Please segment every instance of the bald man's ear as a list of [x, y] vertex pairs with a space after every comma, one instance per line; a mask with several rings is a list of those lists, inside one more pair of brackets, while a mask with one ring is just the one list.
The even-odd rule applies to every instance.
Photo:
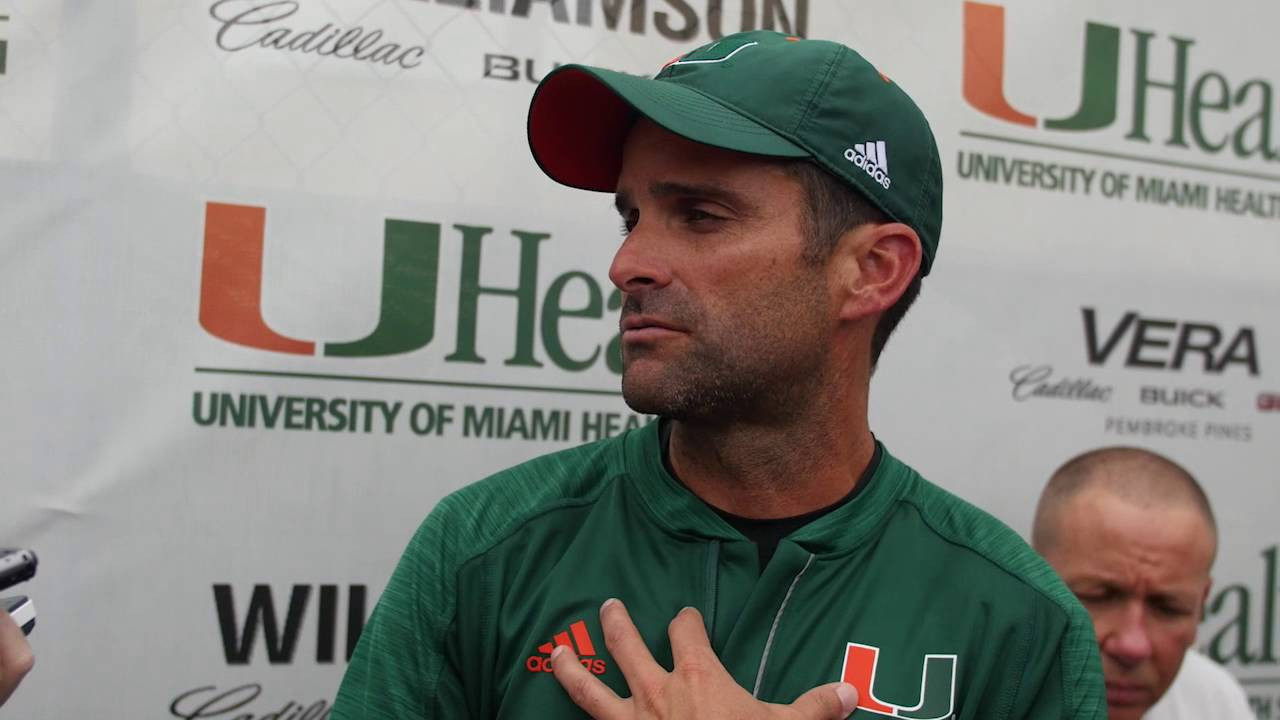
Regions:
[[832, 265], [837, 275], [835, 282], [841, 293], [840, 318], [844, 320], [856, 320], [881, 313], [894, 305], [917, 275], [922, 261], [921, 241], [913, 229], [902, 223], [865, 224], [847, 232], [841, 238], [837, 247], [837, 262]]

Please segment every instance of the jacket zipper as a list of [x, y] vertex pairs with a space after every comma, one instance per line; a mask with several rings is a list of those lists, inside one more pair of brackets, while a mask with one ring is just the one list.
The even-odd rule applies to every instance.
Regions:
[[793, 579], [776, 613], [768, 635], [759, 665], [754, 688], [752, 692], [753, 697], [758, 698], [760, 692], [769, 655], [778, 626], [789, 601], [798, 582], [815, 558], [815, 554], [810, 553], [805, 564]]
[[718, 595], [718, 568], [719, 554], [721, 541], [717, 539], [710, 541], [706, 557], [704, 585], [707, 594], [704, 600], [704, 620], [708, 638], [714, 638], [714, 633]]

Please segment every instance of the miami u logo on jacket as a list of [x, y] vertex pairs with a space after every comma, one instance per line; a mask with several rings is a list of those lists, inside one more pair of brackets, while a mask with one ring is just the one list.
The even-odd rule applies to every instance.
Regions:
[[[858, 709], [888, 717], [907, 718], [914, 720], [946, 720], [952, 717], [954, 709], [954, 692], [957, 655], [925, 654], [921, 677], [920, 694], [913, 705], [897, 705], [881, 699], [875, 694], [875, 680], [880, 652], [878, 647], [849, 642], [847, 646], [841, 675], [842, 681], [853, 685], [858, 690], [859, 702]], [[895, 666], [901, 659], [893, 658]]]

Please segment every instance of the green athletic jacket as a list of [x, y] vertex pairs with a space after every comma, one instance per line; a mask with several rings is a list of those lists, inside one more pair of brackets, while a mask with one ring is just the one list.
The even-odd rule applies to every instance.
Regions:
[[686, 605], [702, 611], [714, 649], [736, 681], [764, 701], [787, 703], [819, 684], [844, 679], [858, 687], [862, 701], [852, 718], [954, 718], [958, 720], [1106, 720], [1099, 656], [1089, 617], [1052, 571], [1016, 534], [995, 519], [931, 484], [885, 451], [869, 483], [856, 498], [783, 539], [766, 568], [759, 569], [756, 548], [664, 470], [656, 422], [619, 437], [538, 458], [451, 494], [436, 507], [413, 537], [359, 641], [333, 707], [333, 719], [584, 718], [550, 673], [548, 657], [555, 644], [571, 644], [587, 667], [621, 695], [630, 694], [602, 639], [597, 608], [610, 596], [623, 600], [658, 662], [671, 666], [667, 624]]

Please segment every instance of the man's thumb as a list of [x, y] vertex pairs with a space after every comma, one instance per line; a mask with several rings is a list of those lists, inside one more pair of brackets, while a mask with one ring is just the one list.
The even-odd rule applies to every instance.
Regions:
[[798, 698], [792, 705], [793, 709], [798, 711], [802, 717], [814, 720], [844, 720], [856, 709], [858, 702], [858, 694], [856, 689], [848, 683], [833, 683], [814, 688]]

